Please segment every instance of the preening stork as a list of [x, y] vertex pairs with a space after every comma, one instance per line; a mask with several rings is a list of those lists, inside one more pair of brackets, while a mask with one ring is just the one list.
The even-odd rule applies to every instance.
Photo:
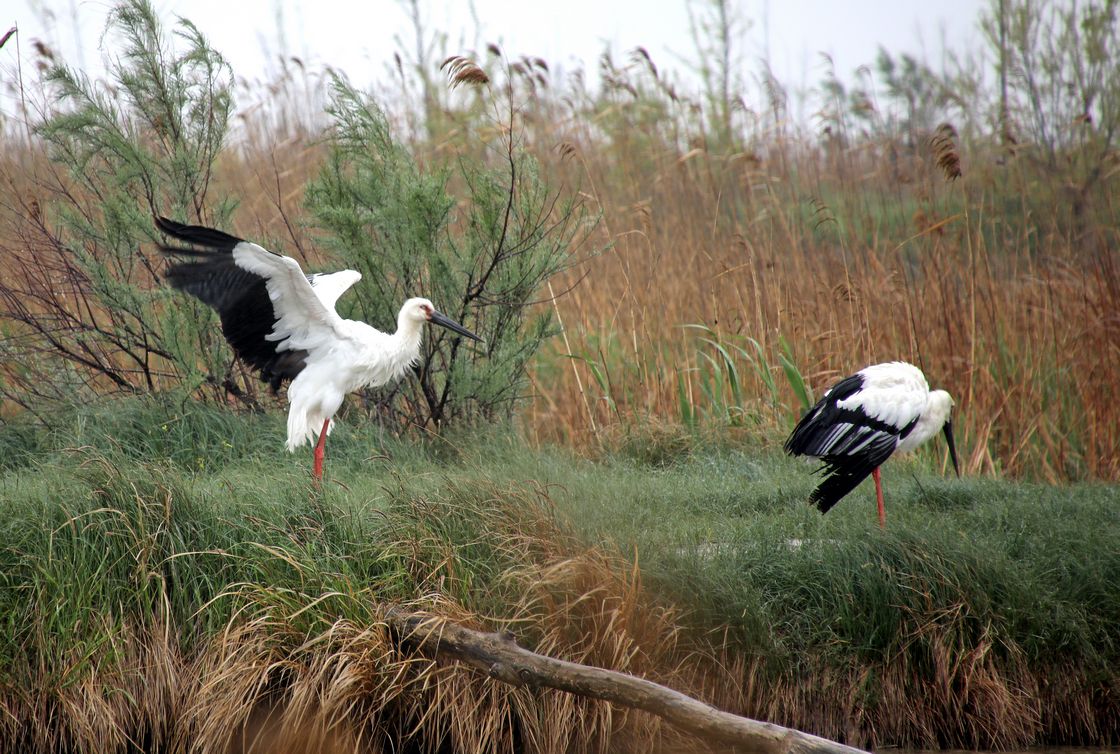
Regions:
[[411, 297], [399, 310], [396, 333], [386, 334], [363, 322], [340, 318], [334, 307], [339, 297], [362, 277], [354, 270], [305, 275], [296, 260], [271, 252], [258, 245], [211, 228], [185, 225], [162, 217], [155, 224], [166, 235], [192, 245], [188, 247], [161, 245], [163, 253], [191, 260], [174, 263], [164, 275], [171, 286], [195, 296], [218, 312], [223, 332], [235, 353], [275, 389], [290, 379], [287, 395], [290, 406], [287, 424], [287, 447], [290, 452], [315, 439], [313, 475], [321, 480], [325, 440], [346, 394], [366, 386], [379, 386], [400, 378], [418, 361], [424, 323], [438, 324], [475, 341], [482, 339], [435, 309], [430, 300]]
[[869, 366], [835, 384], [802, 418], [785, 443], [785, 449], [790, 455], [815, 457], [824, 462], [820, 470], [826, 477], [809, 498], [825, 513], [870, 474], [874, 477], [880, 525], [885, 526], [885, 513], [879, 468], [893, 453], [913, 450], [940, 431], [944, 432], [954, 470], [960, 476], [951, 423], [952, 397], [944, 390], [930, 391], [923, 373], [915, 366], [901, 361]]

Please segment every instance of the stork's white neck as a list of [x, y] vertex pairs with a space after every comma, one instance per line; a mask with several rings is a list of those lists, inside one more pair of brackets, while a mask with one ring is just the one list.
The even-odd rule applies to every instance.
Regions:
[[367, 386], [377, 387], [402, 378], [419, 360], [423, 331], [426, 321], [423, 317], [401, 313], [398, 317], [396, 332], [389, 333], [378, 330], [363, 322], [344, 320], [343, 325], [350, 337], [337, 347], [346, 353], [323, 367], [327, 371], [341, 373], [335, 376], [343, 388], [343, 393]]
[[363, 330], [366, 347], [359, 374], [355, 378], [358, 385], [378, 386], [403, 377], [419, 360], [423, 331], [427, 323], [425, 308], [416, 304], [428, 304], [427, 308], [431, 309], [430, 303], [423, 300], [409, 300], [398, 313], [396, 331], [390, 334], [379, 331], [364, 323], [352, 323]]
[[400, 339], [401, 343], [416, 343], [419, 347], [421, 337], [423, 334], [423, 323], [415, 317], [411, 317], [402, 309], [396, 317], [396, 331], [393, 335], [393, 337]]
[[409, 315], [403, 310], [398, 315], [397, 330], [392, 336], [397, 343], [402, 352], [409, 354], [413, 358], [418, 355], [422, 337], [424, 323]]

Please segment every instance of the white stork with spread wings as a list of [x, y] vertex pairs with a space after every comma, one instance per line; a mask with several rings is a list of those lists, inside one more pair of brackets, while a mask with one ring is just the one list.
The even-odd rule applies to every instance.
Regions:
[[160, 231], [192, 247], [161, 245], [163, 253], [188, 259], [171, 265], [165, 279], [174, 287], [196, 297], [219, 312], [223, 333], [237, 355], [275, 389], [290, 379], [287, 448], [291, 451], [316, 438], [313, 475], [321, 480], [325, 440], [333, 424], [332, 418], [348, 393], [366, 386], [379, 386], [400, 378], [418, 361], [424, 323], [438, 324], [477, 341], [481, 338], [439, 312], [427, 298], [409, 298], [399, 310], [396, 333], [386, 334], [363, 322], [340, 318], [333, 305], [362, 275], [354, 270], [305, 275], [297, 261], [212, 228], [185, 225], [162, 217], [155, 220]]

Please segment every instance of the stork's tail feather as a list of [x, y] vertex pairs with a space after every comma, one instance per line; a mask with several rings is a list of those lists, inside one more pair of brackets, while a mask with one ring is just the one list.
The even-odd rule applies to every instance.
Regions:
[[784, 444], [784, 449], [787, 454], [795, 456], [808, 454], [810, 441], [818, 431], [816, 421], [821, 411], [821, 405], [819, 404], [806, 411]]
[[[288, 434], [286, 445], [287, 450], [294, 453], [297, 449], [305, 444], [315, 445], [322, 427], [324, 419], [308, 417], [303, 411], [289, 410], [287, 425]], [[331, 433], [335, 423], [332, 418], [327, 429], [328, 437]]]
[[[825, 460], [818, 472], [825, 474], [825, 480], [810, 494], [810, 501], [816, 505], [822, 514], [827, 512], [871, 474], [875, 467], [857, 467], [845, 466]], [[851, 459], [845, 459], [849, 464]]]

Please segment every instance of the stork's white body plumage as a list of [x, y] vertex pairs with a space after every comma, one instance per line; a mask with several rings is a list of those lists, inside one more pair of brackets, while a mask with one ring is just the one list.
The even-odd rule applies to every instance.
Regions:
[[[339, 318], [328, 337], [318, 340], [308, 329], [308, 340], [293, 340], [288, 336], [289, 348], [301, 348], [308, 351], [307, 366], [292, 380], [287, 392], [289, 403], [287, 449], [292, 451], [315, 438], [325, 422], [328, 435], [333, 427], [333, 416], [339, 409], [346, 395], [367, 386], [380, 386], [399, 379], [418, 361], [422, 335], [422, 321], [406, 316], [403, 308], [397, 331], [391, 334], [384, 333], [363, 322]], [[426, 299], [413, 299], [414, 303]]]
[[348, 393], [367, 386], [379, 386], [400, 378], [418, 362], [424, 323], [432, 322], [479, 341], [477, 336], [437, 311], [429, 300], [421, 298], [408, 299], [400, 310], [395, 333], [384, 333], [364, 322], [340, 318], [334, 307], [340, 296], [362, 278], [355, 270], [305, 275], [297, 261], [211, 228], [184, 225], [159, 217], [156, 225], [165, 233], [202, 249], [163, 246], [165, 253], [189, 257], [197, 261], [176, 263], [167, 272], [170, 284], [195, 296], [219, 312], [224, 333], [236, 353], [277, 389], [284, 380], [290, 380], [287, 448], [291, 451], [317, 438], [315, 476], [321, 476], [323, 442], [333, 425], [333, 418]]
[[810, 498], [825, 513], [869, 474], [874, 475], [881, 523], [885, 520], [878, 468], [894, 453], [913, 450], [941, 430], [945, 434], [954, 468], [957, 462], [950, 421], [953, 400], [945, 390], [930, 391], [925, 377], [918, 368], [903, 361], [870, 366], [839, 382], [827, 391], [820, 401], [805, 414], [785, 444], [787, 452], [821, 459], [826, 477]]

